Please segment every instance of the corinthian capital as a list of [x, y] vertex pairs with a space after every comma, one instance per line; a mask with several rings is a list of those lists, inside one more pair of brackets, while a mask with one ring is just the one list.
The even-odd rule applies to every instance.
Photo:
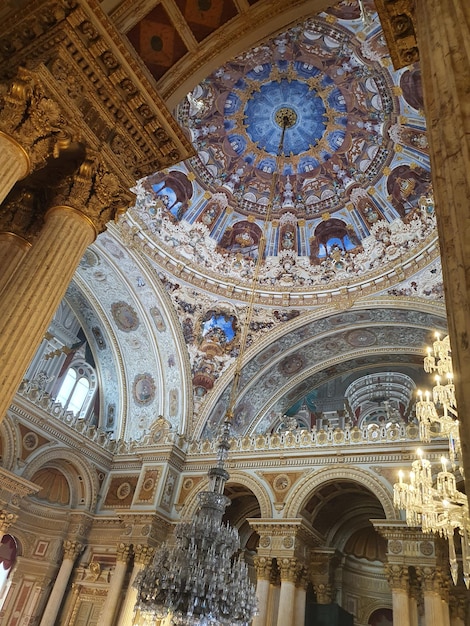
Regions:
[[389, 564], [385, 566], [385, 573], [390, 586], [392, 590], [408, 590], [408, 567], [396, 564]]
[[80, 542], [71, 540], [65, 540], [63, 546], [64, 551], [63, 558], [74, 561], [79, 555], [82, 551], [84, 546]]
[[254, 560], [254, 564], [256, 571], [258, 580], [262, 579], [263, 580], [270, 580], [271, 574], [272, 563], [272, 559], [267, 557], [255, 555]]
[[70, 206], [78, 210], [90, 219], [98, 233], [104, 231], [106, 224], [119, 213], [127, 209], [131, 202], [133, 197], [132, 193], [123, 189], [121, 184], [116, 175], [110, 171], [101, 160], [99, 154], [91, 151], [87, 151], [86, 157], [79, 167], [75, 174], [68, 177], [52, 191], [51, 206]]
[[128, 561], [130, 553], [130, 547], [129, 545], [124, 543], [120, 543], [119, 545], [118, 543], [116, 555], [117, 561], [126, 562]]
[[281, 558], [277, 560], [278, 566], [280, 571], [281, 581], [286, 581], [296, 583], [298, 574], [299, 572], [300, 566], [296, 558], [290, 557], [292, 558]]
[[10, 513], [0, 509], [0, 535], [6, 534], [11, 526], [15, 523], [18, 518], [18, 514]]
[[35, 82], [26, 70], [20, 70], [19, 74], [8, 90], [0, 99], [0, 130], [15, 140], [24, 150], [30, 162], [31, 169], [43, 167], [50, 156], [57, 156], [60, 142], [67, 141], [65, 132], [66, 122], [57, 103], [52, 99], [46, 96], [39, 83]]
[[134, 546], [134, 562], [140, 564], [147, 566], [150, 562], [155, 552], [155, 548], [147, 545], [137, 544], [139, 545]]

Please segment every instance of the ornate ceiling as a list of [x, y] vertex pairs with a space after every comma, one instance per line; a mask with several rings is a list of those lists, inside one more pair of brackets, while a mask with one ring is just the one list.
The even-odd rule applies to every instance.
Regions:
[[[278, 21], [259, 42], [216, 66], [223, 33], [237, 23], [241, 40], [251, 41], [238, 18], [219, 11], [210, 24], [214, 31], [204, 33], [186, 2], [137, 5], [138, 22], [132, 21], [126, 3], [108, 9], [171, 102], [180, 87], [182, 73], [193, 78], [190, 93], [175, 106], [174, 115], [194, 145], [195, 157], [135, 183], [136, 204], [94, 244], [84, 258], [66, 298], [83, 325], [97, 362], [101, 363], [101, 418], [123, 438], [138, 439], [162, 413], [177, 431], [198, 437], [213, 437], [223, 417], [254, 273], [259, 239], [265, 234], [267, 246], [254, 295], [254, 311], [234, 422], [235, 434], [269, 431], [281, 426], [283, 414], [307, 404], [316, 412], [335, 410], [357, 378], [395, 373], [397, 398], [410, 397], [409, 382], [420, 377], [422, 348], [434, 328], [445, 329], [443, 295], [418, 65], [394, 71], [372, 2], [366, 2], [364, 15], [356, 2], [343, 2], [324, 13], [299, 20], [296, 11], [305, 16], [305, 3], [293, 3], [291, 13], [273, 4]], [[210, 45], [211, 74], [195, 80], [201, 73], [201, 50]], [[151, 37], [165, 33], [161, 50], [143, 52]], [[238, 9], [266, 11], [266, 3], [235, 3]], [[180, 50], [169, 34], [176, 26], [186, 50]], [[288, 119], [281, 156], [277, 155], [284, 117]], [[172, 41], [174, 57], [167, 57], [167, 69], [160, 57]], [[158, 29], [164, 11], [169, 19], [167, 31]], [[175, 18], [175, 4], [192, 34]], [[190, 42], [198, 41], [191, 66]]]
[[[184, 272], [184, 278], [203, 288], [230, 293], [239, 288], [242, 300], [249, 291], [258, 245], [263, 233], [267, 240], [266, 258], [259, 273], [258, 300], [271, 305], [286, 292], [301, 305], [328, 302], [342, 290], [353, 298], [396, 284], [438, 256], [424, 118], [421, 112], [420, 75], [418, 66], [393, 72], [376, 15], [368, 14], [367, 23], [346, 7], [343, 13], [337, 7], [335, 16], [322, 13], [235, 58], [202, 81], [176, 109], [177, 119], [190, 136], [198, 156], [137, 184], [137, 207], [130, 213], [153, 257]], [[277, 156], [284, 117], [290, 121], [284, 133], [281, 156]]]

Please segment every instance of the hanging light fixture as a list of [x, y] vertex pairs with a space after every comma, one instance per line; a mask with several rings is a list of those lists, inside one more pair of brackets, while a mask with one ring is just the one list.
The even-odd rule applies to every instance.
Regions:
[[405, 511], [407, 525], [412, 526], [421, 526], [423, 532], [437, 533], [448, 541], [450, 570], [454, 584], [458, 583], [458, 565], [454, 540], [456, 530], [460, 540], [462, 552], [463, 575], [466, 586], [470, 588], [470, 520], [467, 496], [457, 489], [455, 474], [458, 470], [463, 478], [463, 469], [459, 462], [461, 453], [457, 409], [456, 405], [449, 337], [442, 338], [437, 334], [432, 348], [428, 349], [424, 362], [424, 368], [427, 373], [437, 372], [435, 385], [432, 392], [418, 392], [416, 411], [420, 429], [420, 437], [423, 442], [429, 442], [432, 436], [447, 436], [449, 440], [449, 451], [450, 461], [445, 457], [441, 458], [441, 468], [434, 485], [431, 462], [424, 458], [422, 450], [418, 450], [418, 459], [413, 462], [409, 477], [409, 481], [405, 481], [403, 471], [399, 471], [399, 482], [394, 485], [394, 503], [396, 507]]
[[244, 322], [241, 329], [240, 348], [237, 358], [230, 396], [218, 448], [217, 465], [209, 470], [209, 489], [198, 494], [199, 506], [193, 520], [179, 522], [176, 526], [173, 539], [165, 542], [157, 551], [151, 566], [141, 572], [134, 583], [138, 590], [136, 607], [141, 624], [154, 624], [156, 619], [169, 620], [164, 623], [174, 626], [247, 626], [256, 612], [255, 589], [249, 578], [247, 565], [238, 554], [240, 543], [238, 531], [222, 521], [225, 510], [231, 501], [224, 493], [224, 488], [229, 476], [225, 466], [230, 446], [231, 423], [233, 419], [243, 361], [252, 317], [257, 284], [266, 246], [267, 228], [270, 220], [286, 130], [296, 123], [296, 114], [291, 108], [284, 107], [278, 110], [275, 118], [281, 132], [277, 156], [277, 166], [273, 176], [269, 199], [252, 279], [250, 295]]

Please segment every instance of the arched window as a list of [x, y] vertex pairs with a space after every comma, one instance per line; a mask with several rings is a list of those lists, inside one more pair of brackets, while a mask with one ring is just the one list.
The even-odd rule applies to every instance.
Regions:
[[91, 366], [86, 363], [82, 362], [80, 363], [75, 363], [68, 369], [58, 392], [56, 399], [63, 407], [81, 418], [85, 418], [90, 407], [96, 390], [96, 374]]

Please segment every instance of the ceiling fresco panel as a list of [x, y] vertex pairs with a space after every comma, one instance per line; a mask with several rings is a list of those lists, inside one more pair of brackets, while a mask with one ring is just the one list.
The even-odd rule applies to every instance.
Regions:
[[200, 42], [236, 15], [237, 15], [237, 10], [233, 0], [176, 0], [177, 5], [198, 42]]
[[162, 4], [159, 4], [127, 33], [127, 37], [153, 76], [157, 80], [188, 51], [176, 28]]

